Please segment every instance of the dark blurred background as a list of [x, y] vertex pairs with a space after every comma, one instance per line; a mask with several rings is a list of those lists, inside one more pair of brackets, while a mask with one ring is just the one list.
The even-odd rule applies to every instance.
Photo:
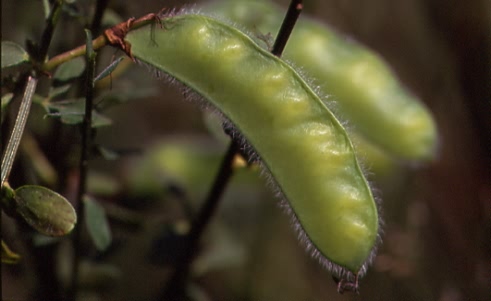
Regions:
[[[361, 294], [338, 295], [332, 277], [307, 256], [298, 244], [287, 217], [277, 207], [273, 195], [253, 171], [228, 189], [218, 214], [205, 237], [202, 252], [194, 267], [195, 278], [190, 289], [197, 300], [426, 300], [452, 301], [463, 300], [488, 301], [491, 293], [491, 2], [484, 0], [465, 1], [451, 0], [359, 0], [304, 1], [305, 12], [365, 44], [383, 56], [406, 86], [426, 103], [435, 117], [440, 135], [440, 150], [436, 160], [424, 166], [397, 165], [397, 173], [378, 182], [385, 219], [384, 242], [372, 267], [361, 283]], [[97, 140], [115, 148], [134, 148], [144, 151], [167, 140], [211, 152], [218, 163], [226, 145], [211, 136], [199, 107], [184, 100], [177, 89], [146, 75], [145, 69], [134, 66], [112, 81], [112, 90], [151, 89], [148, 95], [113, 108], [108, 113], [113, 120], [113, 126], [99, 130]], [[168, 250], [177, 241], [167, 232], [166, 224], [178, 229], [184, 214], [166, 202], [152, 202], [137, 210], [144, 221], [136, 230], [116, 223], [112, 224], [115, 250], [100, 258], [88, 250], [86, 256], [95, 259], [89, 264], [103, 263], [110, 267], [100, 281], [89, 275], [81, 300], [153, 300], [168, 276], [173, 255]], [[44, 27], [41, 1], [2, 1], [2, 40], [11, 40], [23, 45], [26, 38], [38, 39]], [[2, 295], [5, 300], [26, 298], [39, 275], [31, 272], [33, 258], [26, 254], [8, 219], [4, 218], [2, 235], [26, 260], [18, 266], [2, 266]], [[158, 11], [163, 7], [179, 7], [197, 2], [185, 1], [111, 0], [108, 7], [124, 19]], [[81, 25], [67, 25], [56, 32], [51, 54], [56, 54], [83, 43], [84, 36]], [[91, 166], [124, 182], [138, 154], [113, 161], [92, 160]], [[59, 254], [58, 271], [62, 278], [66, 276], [67, 249], [62, 245], [56, 249]], [[206, 192], [207, 185], [191, 194], [190, 206], [197, 209]], [[105, 51], [100, 65], [107, 65], [115, 51]], [[89, 10], [93, 1], [78, 1], [81, 8]], [[286, 7], [289, 1], [276, 1]], [[43, 147], [49, 153], [52, 146]], [[208, 172], [213, 175], [216, 166]]]

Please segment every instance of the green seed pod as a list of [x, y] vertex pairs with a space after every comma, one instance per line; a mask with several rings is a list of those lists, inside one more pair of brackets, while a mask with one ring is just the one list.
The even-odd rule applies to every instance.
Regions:
[[[424, 105], [401, 85], [388, 65], [376, 53], [361, 45], [340, 35], [325, 25], [301, 16], [290, 38], [283, 57], [293, 62], [315, 78], [321, 89], [334, 97], [339, 109], [336, 114], [349, 121], [352, 128], [389, 153], [403, 159], [412, 160], [426, 160], [434, 157], [438, 143], [436, 127], [431, 115]], [[275, 36], [280, 27], [285, 11], [266, 1], [223, 1], [207, 5], [204, 9], [222, 17], [230, 19], [248, 28]]]
[[235, 133], [262, 163], [264, 170], [270, 174], [295, 220], [295, 227], [313, 255], [338, 276], [349, 279], [363, 275], [374, 254], [379, 236], [379, 220], [376, 203], [355, 156], [352, 144], [344, 128], [313, 90], [292, 67], [259, 46], [248, 36], [235, 28], [207, 16], [190, 13], [163, 17], [163, 29], [149, 25], [130, 31], [124, 40], [131, 45], [131, 54], [138, 60], [151, 67], [159, 75], [165, 74], [183, 84], [202, 98], [206, 105], [213, 108], [234, 126]]

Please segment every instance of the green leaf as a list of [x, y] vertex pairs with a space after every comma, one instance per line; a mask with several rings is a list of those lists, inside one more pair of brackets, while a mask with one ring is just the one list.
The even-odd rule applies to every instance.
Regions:
[[4, 95], [3, 95], [1, 99], [1, 110], [3, 111], [7, 106], [9, 104], [13, 97], [13, 93], [8, 93]]
[[54, 186], [58, 181], [58, 175], [54, 167], [46, 156], [46, 154], [41, 148], [36, 138], [30, 133], [26, 133], [23, 137], [21, 145], [21, 152], [28, 158], [28, 161], [32, 169], [32, 174], [35, 175], [40, 182], [46, 184], [46, 186]]
[[47, 98], [38, 94], [34, 94], [32, 100], [32, 102], [41, 106], [46, 110], [49, 111], [49, 110], [46, 105], [49, 101], [49, 98]]
[[[85, 112], [85, 99], [80, 98], [78, 99], [71, 99], [63, 101], [54, 102], [47, 104], [46, 108], [48, 112], [52, 110], [59, 112], [57, 113], [48, 113], [48, 116], [57, 116], [61, 118], [61, 122], [73, 125], [82, 123]], [[101, 114], [94, 110], [92, 116], [92, 127], [96, 128], [104, 126], [111, 125], [112, 123], [111, 119]]]
[[86, 223], [89, 234], [96, 248], [100, 251], [104, 251], [111, 244], [112, 237], [109, 225], [104, 208], [96, 201], [88, 197], [83, 198], [84, 203], [85, 223]]
[[132, 100], [139, 99], [147, 97], [155, 96], [158, 94], [158, 90], [155, 89], [155, 87], [148, 87], [139, 88], [123, 86], [118, 88], [117, 90], [106, 91], [102, 93], [98, 96], [94, 102], [96, 104], [95, 106], [99, 111], [103, 111], [111, 107], [126, 103]]
[[51, 11], [51, 7], [49, 1], [50, 0], [42, 0], [43, 4], [44, 14], [45, 15], [45, 19], [48, 19], [49, 16]]
[[185, 188], [186, 192], [194, 199], [198, 199], [204, 195], [210, 185], [223, 152], [221, 149], [211, 147], [202, 141], [194, 140], [193, 142], [173, 141], [167, 141], [154, 145], [141, 159], [137, 161], [129, 176], [129, 180], [130, 190], [136, 195], [147, 195], [157, 196], [163, 192], [165, 186], [169, 183]]
[[85, 68], [86, 63], [83, 57], [78, 57], [60, 65], [54, 74], [54, 79], [61, 82], [65, 82], [78, 77], [82, 74]]
[[102, 195], [106, 196], [110, 196], [116, 194], [121, 189], [121, 185], [119, 183], [115, 178], [105, 174], [99, 172], [91, 171], [88, 176], [87, 186], [87, 190], [92, 194], [102, 196]]
[[23, 217], [25, 221], [40, 233], [51, 236], [60, 236], [68, 234], [74, 227], [77, 221], [77, 217], [73, 207], [64, 197], [53, 191], [44, 187], [32, 185], [26, 185], [15, 190], [15, 198], [17, 206], [16, 211]]
[[4, 95], [3, 95], [1, 99], [0, 116], [0, 122], [3, 122], [6, 111], [6, 109], [8, 105], [11, 101], [13, 97], [13, 93], [8, 93]]
[[71, 88], [71, 84], [67, 84], [57, 87], [50, 87], [49, 96], [50, 98], [54, 98], [61, 95], [65, 93]]
[[11, 264], [17, 264], [21, 257], [17, 254], [9, 249], [9, 248], [6, 243], [2, 240], [1, 239], [1, 244], [2, 248], [1, 253], [1, 261], [2, 263]]
[[121, 56], [114, 61], [99, 74], [94, 78], [94, 82], [96, 82], [108, 76], [115, 70], [118, 65], [124, 58], [125, 57]]
[[115, 160], [119, 158], [120, 157], [119, 153], [113, 150], [102, 146], [98, 145], [94, 147], [94, 151], [96, 155], [100, 156], [106, 160]]
[[61, 238], [59, 237], [55, 237], [47, 236], [40, 234], [37, 233], [33, 235], [32, 240], [34, 246], [38, 247], [50, 245], [55, 243], [60, 242]]
[[1, 69], [17, 66], [21, 64], [29, 61], [29, 56], [27, 52], [19, 45], [13, 42], [7, 41], [2, 41], [1, 48]]

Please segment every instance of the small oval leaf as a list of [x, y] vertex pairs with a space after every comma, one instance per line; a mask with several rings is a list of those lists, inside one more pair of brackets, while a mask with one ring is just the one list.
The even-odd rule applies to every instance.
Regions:
[[26, 185], [15, 190], [15, 198], [17, 205], [16, 211], [23, 217], [25, 221], [40, 233], [51, 236], [60, 236], [68, 234], [74, 227], [77, 221], [77, 217], [74, 209], [70, 203], [61, 195], [51, 190], [44, 187], [32, 185]]
[[17, 66], [21, 64], [29, 61], [29, 56], [27, 52], [19, 45], [13, 42], [7, 41], [2, 41], [1, 46], [1, 69]]
[[84, 58], [82, 57], [78, 57], [60, 65], [54, 74], [54, 79], [61, 82], [65, 82], [75, 78], [79, 76], [83, 73], [86, 64]]
[[57, 87], [51, 87], [49, 93], [49, 98], [51, 98], [51, 99], [66, 93], [71, 88], [71, 84], [67, 84]]
[[109, 225], [104, 208], [96, 201], [88, 197], [84, 197], [84, 203], [85, 223], [86, 223], [88, 232], [95, 246], [99, 251], [103, 251], [107, 249], [111, 243], [112, 237]]

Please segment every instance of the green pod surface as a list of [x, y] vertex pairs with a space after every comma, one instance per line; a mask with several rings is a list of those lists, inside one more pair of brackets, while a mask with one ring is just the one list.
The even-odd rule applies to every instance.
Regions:
[[[315, 79], [320, 88], [334, 97], [339, 109], [336, 114], [349, 121], [356, 132], [362, 133], [366, 138], [394, 156], [408, 160], [428, 160], [435, 156], [438, 142], [436, 126], [430, 113], [424, 105], [404, 88], [390, 68], [379, 55], [363, 46], [338, 34], [325, 25], [305, 17], [301, 16], [290, 38], [283, 57], [302, 68]], [[249, 29], [269, 33], [275, 36], [280, 27], [285, 11], [267, 1], [224, 1], [210, 4], [202, 9], [236, 22]]]
[[150, 25], [128, 32], [125, 40], [131, 44], [132, 56], [151, 67], [158, 73], [165, 73], [191, 89], [233, 124], [238, 133], [253, 149], [265, 168], [271, 175], [278, 188], [288, 203], [302, 238], [320, 261], [338, 275], [350, 278], [364, 274], [378, 241], [379, 223], [377, 208], [370, 189], [356, 159], [351, 142], [344, 128], [307, 83], [287, 64], [259, 46], [248, 36], [235, 28], [207, 16], [191, 13], [163, 18], [164, 30]]

